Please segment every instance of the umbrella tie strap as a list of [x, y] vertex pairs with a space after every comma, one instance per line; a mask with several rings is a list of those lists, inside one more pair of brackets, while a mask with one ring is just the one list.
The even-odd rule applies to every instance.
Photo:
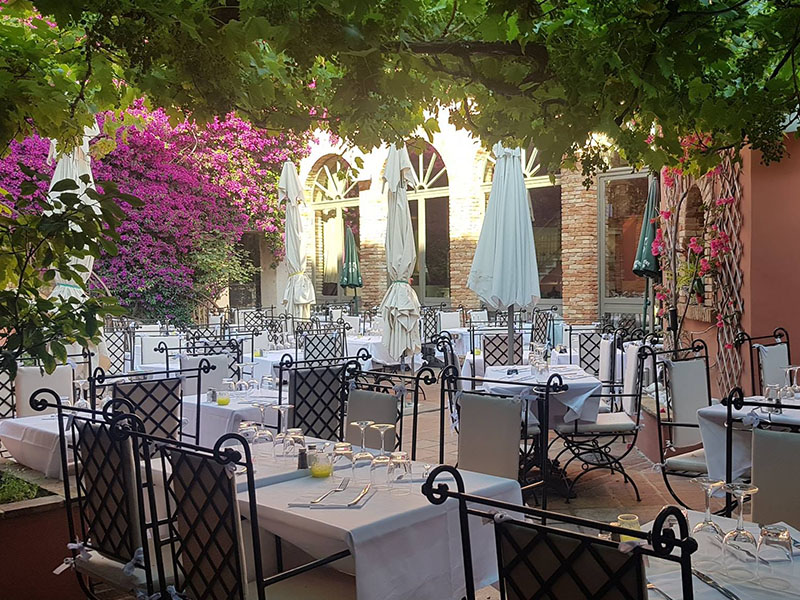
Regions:
[[84, 289], [80, 285], [72, 283], [61, 282], [55, 285], [59, 286], [76, 289]]
[[302, 275], [306, 272], [304, 271], [296, 271], [298, 272], [291, 273], [289, 276], [290, 278], [298, 275]]
[[390, 283], [405, 283], [410, 285], [409, 281], [407, 280], [394, 280]]

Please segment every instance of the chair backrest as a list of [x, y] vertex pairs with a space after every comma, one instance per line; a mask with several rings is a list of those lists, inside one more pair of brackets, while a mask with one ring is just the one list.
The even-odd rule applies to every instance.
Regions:
[[146, 333], [160, 333], [162, 329], [162, 326], [158, 324], [140, 324], [136, 329], [137, 332]]
[[347, 330], [347, 335], [359, 335], [361, 332], [361, 320], [359, 316], [342, 316], [343, 320], [346, 325], [350, 327]]
[[[508, 361], [508, 337], [506, 333], [491, 333], [482, 335], [482, 353], [485, 366], [507, 365]], [[523, 360], [523, 335], [515, 332], [513, 340], [513, 354], [514, 364], [521, 364]]]
[[439, 330], [442, 331], [461, 327], [461, 313], [458, 311], [438, 311], [438, 322]]
[[288, 382], [289, 388], [289, 404], [295, 406], [289, 417], [295, 427], [302, 428], [306, 435], [327, 440], [341, 440], [344, 436], [344, 408], [343, 387], [344, 365], [339, 365], [289, 368]]
[[[361, 445], [361, 436], [359, 428], [350, 424], [360, 421], [368, 420], [377, 423], [395, 424], [399, 421], [398, 397], [389, 393], [356, 388], [350, 391], [348, 395], [345, 434], [345, 440], [355, 445]], [[366, 431], [365, 441], [368, 448], [379, 449], [381, 445], [379, 432], [371, 428]], [[387, 451], [390, 446], [387, 435]], [[398, 432], [395, 428], [395, 438]]]
[[207, 338], [209, 339], [198, 340], [186, 348], [185, 354], [191, 356], [205, 357], [222, 354], [227, 355], [228, 361], [227, 377], [239, 378], [241, 375], [241, 369], [240, 365], [244, 359], [244, 342], [250, 338], [231, 339], [220, 337]]
[[800, 478], [787, 475], [786, 461], [800, 454], [800, 434], [795, 432], [771, 430], [756, 428], [753, 430], [752, 447], [752, 483], [758, 487], [759, 491], [751, 497], [752, 509], [752, 521], [762, 524], [770, 524], [782, 521], [796, 528], [800, 526], [800, 505], [797, 501], [800, 491]]
[[468, 312], [469, 318], [471, 323], [482, 325], [487, 325], [489, 318], [488, 311], [485, 309], [478, 310], [472, 310]]
[[616, 339], [612, 336], [605, 335], [601, 339], [599, 349], [599, 360], [598, 377], [601, 382], [605, 384], [615, 384], [618, 375], [615, 370], [616, 354]]
[[458, 465], [461, 469], [514, 479], [518, 479], [521, 426], [521, 400], [517, 397], [507, 397], [462, 393], [459, 403]]
[[[665, 361], [668, 377], [668, 388], [671, 405], [671, 418], [672, 422], [694, 424], [698, 422], [697, 411], [711, 404], [709, 372], [706, 359], [698, 357], [684, 360], [672, 361]], [[671, 438], [674, 447], [682, 448], [696, 444], [701, 441], [699, 429], [688, 427], [672, 427]]]
[[641, 554], [619, 550], [616, 543], [530, 522], [513, 519], [501, 520], [495, 519], [494, 523], [501, 589], [505, 589], [507, 598], [621, 599], [625, 598], [643, 600], [647, 598], [645, 571]]
[[634, 399], [631, 395], [636, 394], [639, 387], [639, 362], [638, 353], [641, 345], [637, 343], [630, 343], [625, 348], [624, 356], [625, 356], [623, 380], [623, 410], [630, 415], [635, 413]]
[[[16, 400], [15, 417], [21, 417], [30, 416], [43, 413], [33, 410], [30, 406], [30, 398], [35, 391], [44, 388], [51, 389], [61, 397], [68, 397], [71, 403], [74, 399], [73, 382], [73, 368], [69, 365], [58, 365], [52, 373], [48, 374], [38, 366], [19, 366], [15, 377], [14, 386]], [[48, 409], [42, 412], [55, 412], [55, 409]]]
[[326, 359], [344, 357], [344, 341], [342, 335], [338, 332], [327, 332], [323, 333], [304, 333], [302, 340], [303, 357], [305, 361], [322, 359]]
[[[222, 389], [223, 380], [234, 376], [229, 366], [230, 358], [228, 354], [217, 354], [197, 356], [183, 355], [179, 357], [181, 371], [194, 370], [199, 368], [201, 361], [207, 360], [213, 368], [207, 373], [199, 372], [200, 382], [199, 387], [200, 393], [206, 393], [209, 388], [213, 388], [217, 390]], [[181, 386], [184, 397], [198, 394], [198, 382], [193, 378], [185, 378]]]
[[219, 314], [221, 315], [209, 315], [208, 321], [210, 326], [211, 325], [221, 325], [223, 321], [223, 315]]
[[126, 353], [130, 352], [132, 357], [131, 331], [125, 329], [110, 331], [105, 331], [103, 337], [109, 362], [106, 372], [110, 374], [121, 373], [128, 370], [128, 362], [126, 359]]
[[543, 309], [535, 308], [532, 314], [531, 329], [531, 341], [543, 344], [553, 343], [552, 337], [553, 321], [555, 314], [555, 310], [551, 308], [549, 309]]
[[182, 378], [165, 378], [125, 383], [114, 383], [112, 387], [112, 397], [124, 399], [134, 407], [134, 413], [144, 424], [145, 433], [155, 437], [179, 440], [182, 428], [182, 397], [181, 390]]
[[577, 339], [579, 360], [579, 364], [587, 373], [599, 375], [600, 346], [602, 339], [601, 334], [596, 331], [582, 331], [577, 334]]
[[[128, 438], [117, 440], [111, 437], [111, 425], [100, 421], [74, 418], [74, 429], [67, 434], [73, 440], [74, 474], [78, 516], [76, 523], [80, 530], [78, 539], [107, 557], [126, 563], [132, 559], [137, 548], [142, 547], [144, 537], [140, 520], [139, 505], [142, 493], [137, 489], [136, 470], [132, 441]], [[66, 483], [70, 476], [69, 472], [64, 474]]]
[[790, 366], [789, 357], [788, 344], [784, 343], [779, 343], [770, 345], [756, 345], [758, 352], [762, 391], [765, 385], [776, 384], [782, 386], [785, 384], [785, 373], [784, 368]]
[[141, 336], [141, 364], [152, 364], [159, 363], [164, 364], [167, 359], [165, 355], [157, 351], [157, 348], [162, 341], [168, 349], [176, 349], [180, 347], [181, 338], [178, 336]]
[[235, 478], [226, 464], [209, 455], [180, 446], [165, 446], [157, 451], [166, 455], [171, 471], [168, 480], [170, 516], [169, 523], [171, 536], [178, 541], [170, 545], [173, 549], [172, 566], [175, 570], [176, 590], [195, 600], [245, 600], [247, 588], [246, 560]]

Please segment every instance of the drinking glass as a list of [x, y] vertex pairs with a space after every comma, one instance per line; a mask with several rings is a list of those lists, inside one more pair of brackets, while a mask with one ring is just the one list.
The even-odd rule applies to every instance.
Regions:
[[758, 583], [766, 588], [778, 590], [789, 590], [791, 585], [785, 576], [781, 578], [781, 571], [790, 576], [793, 565], [793, 546], [790, 532], [787, 527], [780, 525], [769, 525], [761, 527], [759, 540], [757, 548], [757, 565]]
[[360, 450], [353, 455], [353, 469], [354, 481], [362, 483], [366, 483], [370, 481], [370, 477], [369, 468], [374, 457], [371, 451], [366, 449], [365, 434], [367, 428], [374, 424], [374, 421], [357, 421], [351, 424], [358, 427], [361, 433], [361, 443]]
[[780, 395], [780, 390], [778, 384], [767, 384], [764, 388], [765, 403], [770, 405], [764, 408], [764, 411], [768, 413], [775, 413], [777, 410], [777, 406]]
[[410, 495], [412, 488], [412, 465], [408, 453], [403, 451], [390, 452], [390, 460], [388, 468], [388, 476], [390, 493], [393, 495]]
[[284, 454], [288, 456], [296, 456], [298, 449], [305, 446], [305, 440], [303, 432], [301, 428], [287, 428], [284, 440], [285, 449]]
[[334, 445], [333, 456], [333, 475], [332, 479], [334, 486], [338, 486], [344, 477], [349, 477], [354, 480], [353, 451], [352, 444], [345, 442], [341, 442]]
[[703, 550], [693, 555], [693, 562], [700, 570], [711, 570], [717, 566], [717, 549], [724, 536], [724, 531], [711, 519], [711, 499], [715, 491], [721, 488], [724, 484], [723, 480], [707, 477], [696, 477], [691, 480], [704, 490], [705, 504], [705, 513], [703, 521], [694, 526], [691, 533]]
[[800, 372], [800, 366], [793, 366], [792, 369], [792, 387], [795, 394], [800, 394], [800, 383], [798, 383], [798, 372]]
[[385, 432], [395, 428], [393, 424], [374, 424], [370, 426], [379, 432], [381, 437], [381, 445], [380, 454], [373, 458], [370, 467], [370, 480], [376, 490], [381, 490], [388, 489], [389, 485], [389, 472], [390, 457], [385, 450]]
[[270, 375], [265, 375], [260, 378], [260, 389], [263, 391], [271, 391], [275, 389], [275, 385], [273, 377]]
[[[638, 516], [634, 514], [622, 514], [617, 517], [618, 526], [627, 529], [639, 531], [640, 529], [640, 524]], [[635, 541], [640, 538], [624, 535], [620, 535], [620, 542], [629, 541]]]
[[738, 517], [736, 529], [727, 533], [723, 539], [723, 560], [727, 574], [732, 579], [742, 581], [752, 579], [755, 574], [757, 546], [755, 536], [744, 528], [744, 497], [754, 495], [758, 490], [757, 486], [742, 482], [735, 482], [725, 485], [723, 489], [731, 494], [737, 499], [738, 507]]
[[213, 387], [208, 387], [206, 395], [206, 402], [211, 403], [217, 403], [218, 391]]
[[276, 457], [281, 457], [286, 455], [286, 449], [288, 422], [288, 412], [295, 407], [290, 404], [276, 404], [274, 405], [270, 405], [271, 408], [279, 412], [279, 432], [274, 438], [274, 453]]

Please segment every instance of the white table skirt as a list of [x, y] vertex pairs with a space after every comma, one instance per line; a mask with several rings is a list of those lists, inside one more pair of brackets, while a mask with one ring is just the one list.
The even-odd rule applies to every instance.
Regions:
[[[725, 480], [726, 453], [725, 448], [725, 424], [727, 413], [726, 407], [720, 404], [698, 409], [698, 422], [705, 451], [709, 477]], [[732, 475], [734, 479], [740, 477], [750, 469], [752, 463], [751, 454], [752, 433], [744, 429], [741, 423], [734, 430], [733, 434], [732, 455]], [[756, 408], [756, 415], [763, 420], [770, 420], [774, 423], [787, 425], [800, 426], [800, 408], [784, 408], [783, 414], [767, 414]], [[733, 410], [733, 417], [741, 418], [751, 411], [754, 407], [745, 407], [741, 410]], [[760, 401], [764, 397], [750, 397], [755, 400]]]
[[0, 420], [0, 440], [11, 455], [18, 463], [43, 473], [46, 477], [60, 479], [62, 474], [59, 447], [59, 427], [56, 414], [50, 414]]
[[[743, 600], [776, 600], [780, 598], [798, 598], [797, 591], [800, 587], [800, 562], [796, 553], [792, 562], [774, 562], [770, 565], [776, 570], [774, 575], [793, 584], [790, 592], [767, 589], [759, 582], [758, 575], [745, 582], [733, 581], [727, 577], [721, 562], [722, 546], [700, 540], [699, 549], [692, 556], [693, 560], [700, 556], [714, 560], [719, 556], [719, 566], [712, 568], [703, 567], [702, 571], [730, 591]], [[682, 597], [682, 587], [679, 564], [665, 560], [649, 558], [649, 564], [646, 568], [647, 579], [671, 597], [677, 599]], [[725, 596], [692, 576], [694, 599], [699, 600], [727, 600]], [[712, 519], [726, 532], [735, 529], [736, 523], [735, 519], [713, 516]], [[703, 513], [689, 510], [689, 530], [703, 519]], [[758, 539], [760, 530], [759, 526], [745, 521], [745, 529], [751, 532]], [[790, 536], [795, 540], [800, 539], [800, 531], [789, 526]], [[652, 529], [652, 522], [641, 526], [646, 531]], [[661, 598], [659, 594], [650, 592], [649, 599]]]
[[284, 356], [288, 354], [294, 360], [302, 360], [303, 356], [303, 351], [296, 352], [294, 348], [289, 349], [277, 350], [271, 350], [263, 354], [259, 357], [254, 357], [253, 361], [255, 362], [253, 373], [254, 378], [258, 381], [264, 376], [271, 376], [277, 381], [279, 373], [279, 365]]
[[[378, 491], [361, 509], [328, 509], [288, 508], [288, 503], [331, 489], [331, 481], [303, 477], [256, 489], [259, 525], [262, 529], [279, 536], [317, 559], [348, 548], [353, 556], [336, 562], [331, 566], [355, 574], [358, 600], [434, 600], [463, 597], [464, 581], [457, 502], [451, 499], [439, 506], [431, 505], [415, 485], [411, 495], [395, 496], [386, 491]], [[477, 588], [492, 584], [497, 578], [492, 524], [483, 525], [479, 519], [471, 517], [471, 539]], [[517, 504], [521, 504], [521, 491], [517, 481], [462, 471], [468, 492]], [[241, 493], [240, 502], [247, 510], [247, 496]], [[423, 472], [420, 464], [414, 464], [414, 474]]]
[[[581, 371], [575, 373], [562, 371], [559, 372], [568, 388], [565, 392], [553, 395], [549, 408], [551, 425], [560, 422], [570, 423], [578, 420], [588, 422], [596, 422], [599, 410], [600, 398], [591, 396], [601, 391], [602, 384], [598, 379]], [[506, 375], [508, 367], [500, 367], [496, 366], [488, 367], [485, 374], [486, 379], [501, 380], [505, 383], [493, 383], [485, 382], [482, 387], [486, 392], [511, 395], [521, 393], [525, 388], [518, 383], [534, 383], [528, 366], [521, 365], [515, 367], [519, 372], [513, 375]]]

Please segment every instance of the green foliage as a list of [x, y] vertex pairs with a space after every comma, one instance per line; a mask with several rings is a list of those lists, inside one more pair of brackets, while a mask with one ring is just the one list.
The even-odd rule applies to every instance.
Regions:
[[13, 475], [7, 471], [2, 471], [0, 474], [0, 505], [10, 503], [24, 501], [45, 495], [47, 494], [36, 485], [28, 482]]
[[200, 249], [193, 257], [193, 262], [195, 266], [195, 283], [198, 288], [207, 292], [209, 296], [206, 300], [213, 303], [230, 283], [246, 283], [250, 281], [257, 271], [245, 250], [227, 242], [220, 237], [213, 237], [209, 236], [199, 244]]
[[[114, 298], [97, 295], [90, 296], [85, 299], [56, 297], [47, 299], [41, 292], [52, 287], [57, 273], [63, 281], [89, 294], [88, 284], [84, 280], [87, 268], [77, 261], [88, 256], [98, 257], [102, 251], [116, 253], [116, 227], [122, 214], [116, 199], [138, 204], [136, 198], [118, 193], [114, 184], [102, 182], [102, 194], [90, 188], [80, 194], [78, 182], [63, 179], [53, 186], [53, 191], [60, 192], [57, 199], [51, 199], [30, 180], [22, 184], [20, 194], [13, 198], [6, 196], [6, 208], [0, 216], [0, 324], [2, 353], [0, 357], [0, 368], [9, 370], [12, 377], [16, 371], [16, 360], [24, 356], [38, 358], [48, 372], [52, 372], [58, 362], [65, 363], [68, 344], [77, 343], [84, 347], [99, 341], [99, 332], [104, 315], [121, 315], [122, 311]], [[26, 173], [33, 178], [46, 179], [45, 175], [36, 173], [26, 168]]]

